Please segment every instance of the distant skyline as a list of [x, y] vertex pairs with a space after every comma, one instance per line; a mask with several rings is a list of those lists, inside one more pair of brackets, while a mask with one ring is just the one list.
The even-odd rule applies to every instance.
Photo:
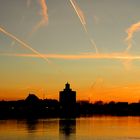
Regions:
[[33, 92], [40, 98], [53, 98], [58, 99], [59, 93], [64, 87], [65, 83], [69, 82], [73, 90], [77, 91], [77, 100], [81, 99], [93, 101], [99, 100], [108, 101], [126, 101], [131, 102], [140, 100], [140, 46], [139, 48], [140, 40], [139, 41], [140, 33], [140, 1], [138, 0], [67, 0], [11, 0], [0, 0], [0, 84], [0, 99], [8, 100], [23, 99], [27, 96], [29, 92]]

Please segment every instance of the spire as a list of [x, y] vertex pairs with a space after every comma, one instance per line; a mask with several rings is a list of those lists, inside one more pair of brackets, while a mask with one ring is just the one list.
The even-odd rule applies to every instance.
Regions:
[[65, 86], [65, 89], [70, 89], [70, 84], [67, 82]]

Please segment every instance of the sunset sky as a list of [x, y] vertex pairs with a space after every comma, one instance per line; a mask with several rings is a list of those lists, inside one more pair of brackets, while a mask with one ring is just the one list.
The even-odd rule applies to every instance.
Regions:
[[27, 96], [29, 92], [34, 93], [40, 98], [53, 98], [58, 99], [59, 91], [63, 89], [66, 82], [70, 83], [73, 90], [77, 91], [77, 100], [88, 100], [92, 101], [101, 100], [107, 102], [112, 100], [117, 101], [121, 101], [136, 102], [140, 100], [140, 38], [140, 0], [0, 0], [0, 100], [10, 100], [23, 99]]

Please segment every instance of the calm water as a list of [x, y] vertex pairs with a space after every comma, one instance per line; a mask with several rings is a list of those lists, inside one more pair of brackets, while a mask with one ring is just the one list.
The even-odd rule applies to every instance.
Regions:
[[136, 140], [140, 139], [140, 117], [89, 117], [85, 118], [81, 118], [69, 120], [61, 119], [47, 119], [31, 120], [33, 121], [27, 120], [1, 120], [0, 123], [0, 140]]

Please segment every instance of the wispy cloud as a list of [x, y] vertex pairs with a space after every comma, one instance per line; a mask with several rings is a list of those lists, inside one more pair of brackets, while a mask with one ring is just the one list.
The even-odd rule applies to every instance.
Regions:
[[133, 24], [128, 28], [126, 32], [127, 32], [127, 36], [125, 40], [126, 41], [128, 46], [127, 45], [126, 52], [127, 52], [132, 48], [132, 44], [133, 36], [135, 32], [140, 31], [140, 22], [136, 22], [138, 23]]
[[39, 3], [41, 7], [41, 12], [40, 13], [42, 17], [42, 19], [34, 26], [33, 31], [34, 32], [40, 28], [41, 27], [48, 24], [48, 10], [47, 5], [45, 0], [38, 0]]

